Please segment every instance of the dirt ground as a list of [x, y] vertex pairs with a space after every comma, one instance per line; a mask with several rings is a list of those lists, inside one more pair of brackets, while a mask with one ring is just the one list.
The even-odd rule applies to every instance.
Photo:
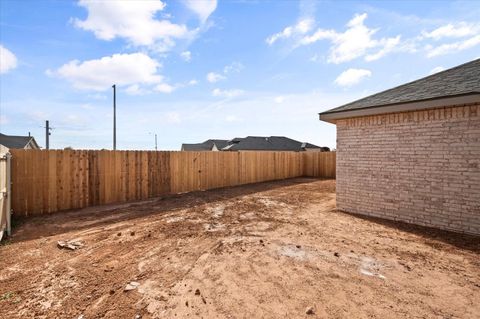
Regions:
[[[11, 240], [0, 247], [0, 317], [5, 318], [228, 318], [480, 318], [480, 238], [351, 215], [335, 211], [335, 182], [331, 180], [295, 179], [188, 194], [124, 205], [98, 207], [34, 218], [18, 224]], [[58, 240], [77, 240], [85, 245], [74, 251], [57, 248]], [[126, 285], [133, 281], [140, 283], [135, 289], [124, 291]]]

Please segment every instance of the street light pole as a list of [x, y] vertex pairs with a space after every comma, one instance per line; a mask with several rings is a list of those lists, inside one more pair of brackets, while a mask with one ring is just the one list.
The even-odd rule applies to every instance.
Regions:
[[[46, 120], [46, 127], [45, 125], [46, 133], [46, 150], [49, 150], [49, 136], [51, 135], [50, 131], [51, 129], [49, 125], [49, 120]], [[29, 135], [30, 137], [30, 132]]]
[[116, 150], [116, 85], [112, 85], [113, 91], [113, 150]]
[[157, 151], [158, 150], [157, 147], [157, 134], [155, 134], [155, 150]]

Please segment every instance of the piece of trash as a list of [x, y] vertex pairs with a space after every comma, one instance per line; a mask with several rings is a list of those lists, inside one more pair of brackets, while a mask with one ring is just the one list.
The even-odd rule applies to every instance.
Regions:
[[313, 315], [315, 312], [313, 307], [307, 307], [306, 312], [307, 315]]
[[139, 314], [138, 313], [135, 317], [135, 319], [140, 319], [143, 317]]
[[58, 247], [62, 249], [62, 248], [66, 248], [71, 250], [75, 250], [80, 248], [85, 245], [82, 242], [78, 241], [58, 241], [57, 244]]
[[128, 283], [124, 289], [124, 291], [128, 291], [136, 289], [139, 285], [140, 287], [140, 283], [133, 281], [132, 281]]
[[80, 315], [77, 319], [84, 319], [84, 315], [82, 315], [84, 314]]

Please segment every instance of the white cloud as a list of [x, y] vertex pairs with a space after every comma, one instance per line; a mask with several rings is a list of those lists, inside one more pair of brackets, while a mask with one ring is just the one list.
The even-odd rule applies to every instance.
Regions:
[[439, 40], [445, 38], [451, 37], [456, 38], [470, 36], [478, 34], [480, 31], [480, 24], [470, 24], [463, 22], [461, 22], [455, 25], [450, 23], [446, 25], [440, 27], [430, 32], [425, 32], [427, 31], [422, 32], [422, 36], [426, 38], [431, 38], [435, 40]]
[[161, 83], [154, 87], [155, 91], [163, 93], [168, 93], [166, 94], [173, 92], [176, 88], [176, 87], [166, 83]]
[[[366, 61], [372, 61], [380, 58], [394, 50], [400, 41], [400, 35], [393, 38], [386, 38], [374, 39], [374, 36], [378, 29], [369, 29], [364, 23], [367, 17], [366, 13], [360, 15], [356, 14], [347, 24], [347, 30], [342, 33], [333, 30], [319, 29], [311, 35], [304, 36], [299, 43], [301, 45], [308, 45], [321, 40], [329, 40], [332, 44], [327, 61], [336, 64], [349, 61], [364, 56]], [[375, 53], [369, 53], [375, 48], [380, 49]]]
[[430, 72], [429, 74], [432, 75], [430, 74], [434, 74], [442, 71], [446, 69], [445, 68], [441, 66], [436, 66], [438, 67], [433, 68]]
[[334, 82], [338, 85], [341, 86], [351, 86], [357, 84], [365, 78], [370, 77], [372, 73], [368, 70], [364, 69], [355, 69], [351, 68], [343, 72], [338, 76]]
[[244, 92], [244, 91], [239, 89], [223, 90], [217, 88], [212, 91], [212, 95], [216, 97], [231, 98], [237, 97], [245, 93]]
[[300, 42], [301, 45], [306, 45], [314, 43], [320, 40], [327, 39], [328, 39], [332, 40], [336, 38], [338, 34], [333, 30], [328, 30], [318, 29], [316, 32], [309, 36], [306, 36], [301, 39]]
[[130, 95], [144, 95], [150, 93], [150, 91], [144, 88], [137, 84], [132, 84], [134, 85], [131, 85], [125, 89], [125, 92]]
[[206, 77], [207, 81], [211, 83], [215, 83], [219, 81], [224, 80], [227, 78], [221, 74], [213, 72], [209, 72]]
[[233, 73], [237, 73], [241, 71], [244, 67], [244, 66], [242, 63], [238, 62], [234, 62], [229, 65], [225, 66], [223, 70], [224, 74]]
[[182, 51], [180, 55], [184, 61], [189, 62], [190, 62], [192, 57], [191, 56], [191, 52], [189, 51]]
[[437, 56], [454, 53], [465, 50], [471, 48], [480, 44], [480, 34], [475, 36], [474, 36], [464, 40], [437, 46], [427, 45], [426, 49], [427, 51], [427, 57], [431, 58]]
[[157, 73], [160, 63], [143, 53], [134, 53], [130, 54], [116, 54], [98, 59], [81, 62], [77, 60], [73, 60], [62, 66], [53, 73], [55, 75], [65, 79], [72, 83], [75, 88], [88, 90], [103, 91], [110, 89], [113, 84], [120, 86], [139, 84], [156, 84], [162, 82], [163, 77]]
[[285, 101], [285, 97], [283, 96], [278, 96], [274, 98], [275, 103], [281, 104], [282, 103]]
[[3, 46], [1, 44], [0, 47], [0, 74], [4, 74], [17, 67], [17, 59], [15, 55], [9, 50]]
[[314, 23], [313, 19], [307, 18], [303, 19], [301, 19], [296, 25], [287, 27], [282, 31], [274, 34], [270, 36], [266, 39], [267, 44], [272, 45], [277, 41], [281, 39], [291, 38], [290, 37], [304, 34], [310, 31], [313, 27]]
[[188, 84], [189, 85], [193, 86], [198, 84], [198, 81], [195, 79], [193, 79], [189, 81]]
[[184, 0], [183, 2], [187, 8], [188, 8], [196, 14], [197, 14], [201, 22], [204, 23], [212, 13], [216, 10], [217, 4], [217, 0]]
[[227, 75], [233, 73], [237, 73], [241, 71], [244, 67], [243, 63], [238, 62], [234, 62], [225, 66], [223, 69], [223, 73], [209, 72], [206, 77], [207, 81], [211, 83], [215, 83], [227, 79]]
[[132, 44], [138, 46], [153, 46], [160, 51], [165, 51], [175, 45], [174, 38], [187, 38], [193, 36], [185, 25], [174, 24], [168, 20], [159, 20], [155, 18], [156, 14], [164, 9], [166, 5], [161, 0], [141, 1], [98, 1], [80, 0], [79, 5], [87, 9], [88, 15], [85, 20], [73, 19], [73, 23], [78, 27], [85, 30], [93, 32], [97, 38], [104, 40], [112, 40], [118, 37], [123, 38]]
[[397, 37], [393, 38], [385, 38], [380, 40], [379, 42], [382, 47], [380, 50], [375, 53], [366, 55], [365, 60], [369, 62], [371, 61], [378, 60], [392, 51], [397, 47], [400, 42], [400, 40], [401, 36], [399, 34]]

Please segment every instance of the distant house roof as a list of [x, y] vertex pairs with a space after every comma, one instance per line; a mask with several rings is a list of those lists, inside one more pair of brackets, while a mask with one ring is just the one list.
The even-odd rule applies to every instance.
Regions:
[[7, 135], [0, 133], [0, 144], [8, 148], [13, 149], [23, 149], [30, 145], [30, 148], [39, 149], [39, 147], [35, 140], [32, 136], [13, 136]]
[[350, 117], [371, 115], [431, 108], [452, 105], [473, 103], [480, 102], [480, 59], [475, 60], [455, 67], [396, 87], [358, 100], [327, 111], [320, 114], [320, 119], [325, 121], [334, 122], [338, 119]]
[[211, 151], [215, 145], [218, 150], [222, 149], [228, 145], [228, 140], [213, 139], [209, 139], [201, 143], [189, 144], [182, 144], [182, 148], [180, 148], [184, 151]]
[[312, 149], [329, 150], [328, 148], [324, 148], [314, 145], [310, 143], [303, 143], [286, 137], [280, 136], [261, 137], [259, 136], [249, 136], [245, 138], [236, 138], [230, 141], [228, 146], [227, 146], [221, 150], [228, 151], [239, 151], [254, 150], [277, 151], [303, 151], [307, 149]]

